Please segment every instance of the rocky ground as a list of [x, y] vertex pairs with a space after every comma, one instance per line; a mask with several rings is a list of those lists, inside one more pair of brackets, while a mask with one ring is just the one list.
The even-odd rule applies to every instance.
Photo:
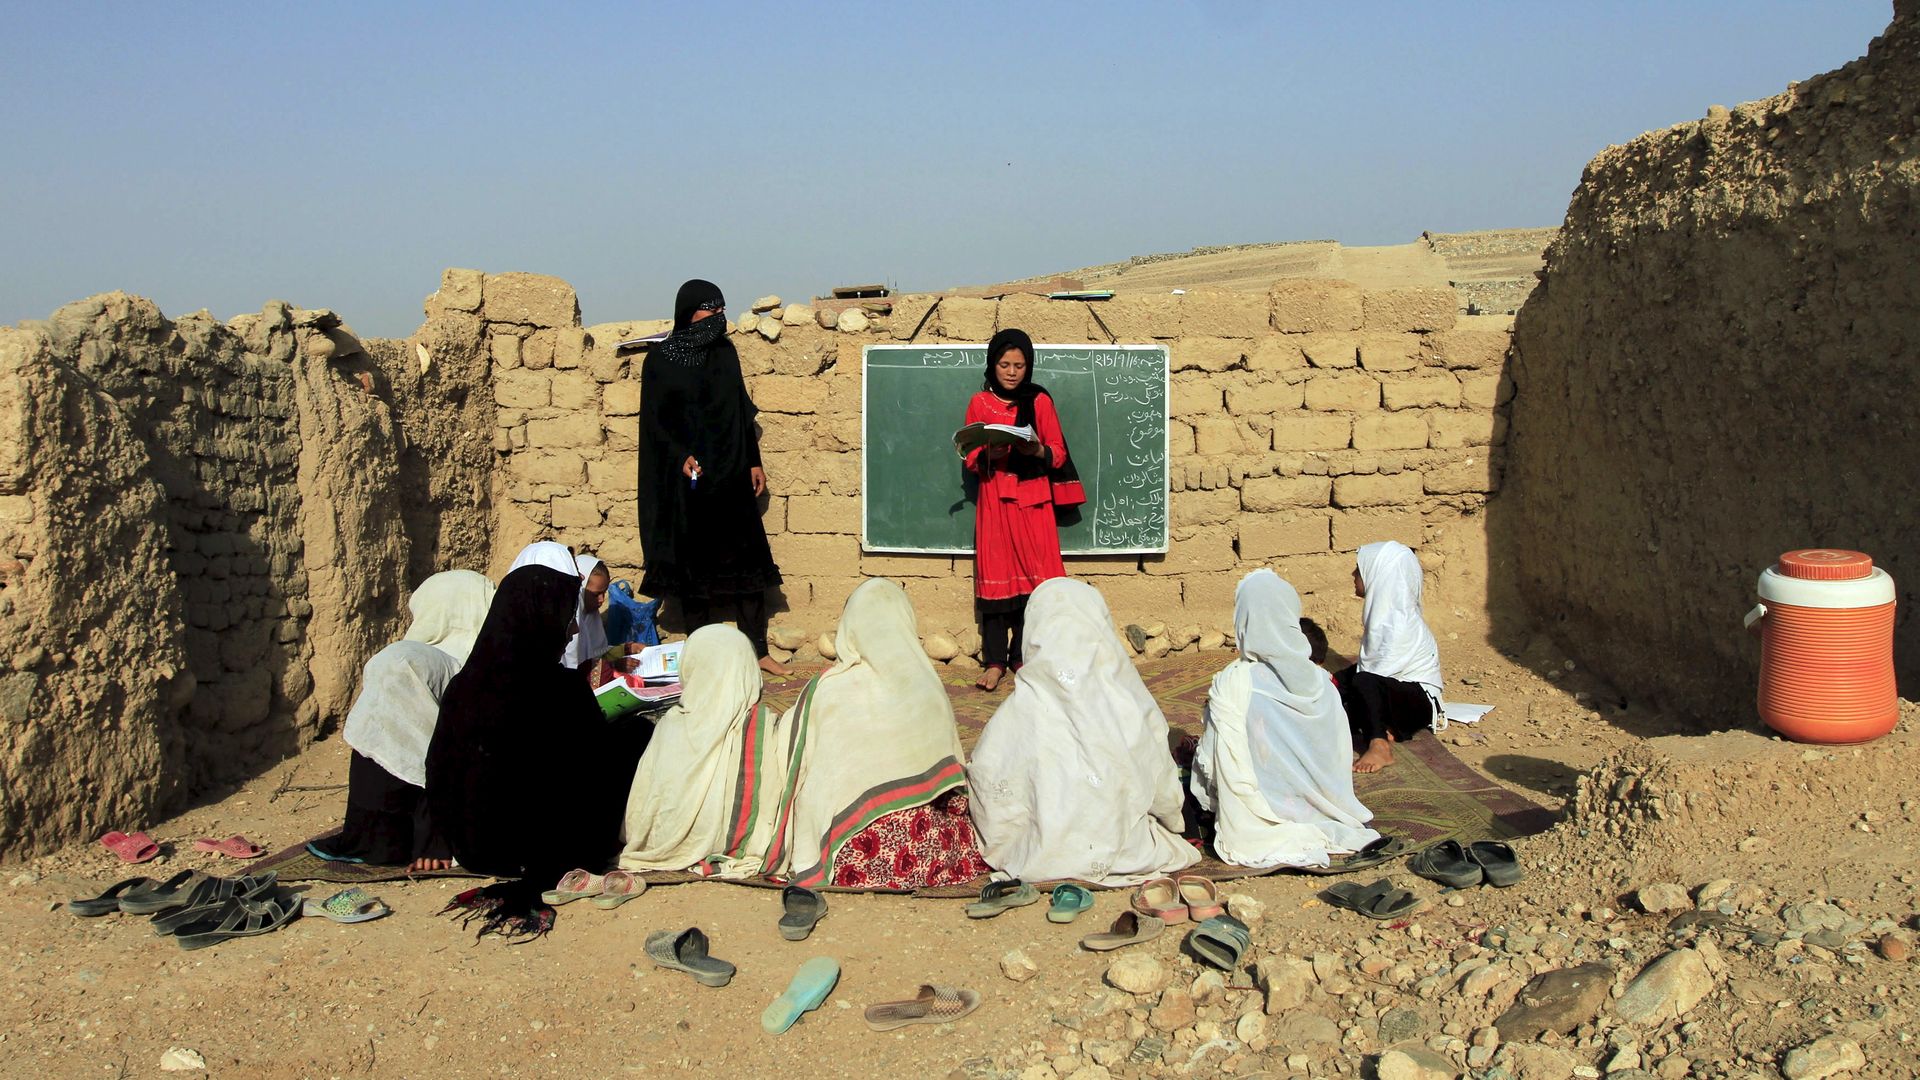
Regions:
[[[184, 953], [130, 916], [77, 920], [58, 906], [127, 874], [94, 845], [80, 845], [0, 870], [0, 954], [9, 961], [0, 999], [0, 1058], [11, 1076], [128, 1077], [201, 1063], [212, 1076], [571, 1076], [693, 1068], [798, 1076], [905, 1074], [1031, 1079], [1159, 1076], [1568, 1078], [1913, 1077], [1920, 969], [1912, 962], [1920, 804], [1910, 790], [1916, 706], [1895, 735], [1863, 748], [1805, 748], [1742, 730], [1680, 736], [1536, 643], [1513, 657], [1454, 639], [1445, 642], [1459, 697], [1498, 706], [1479, 727], [1449, 730], [1456, 754], [1567, 815], [1553, 831], [1518, 843], [1529, 878], [1513, 888], [1446, 891], [1400, 870], [1393, 875], [1428, 902], [1412, 919], [1378, 925], [1315, 898], [1323, 879], [1281, 875], [1232, 883], [1233, 908], [1255, 928], [1244, 970], [1215, 973], [1181, 951], [1179, 933], [1106, 956], [1076, 946], [1124, 909], [1125, 894], [1110, 891], [1074, 926], [1048, 924], [1038, 906], [971, 923], [957, 902], [833, 894], [829, 918], [801, 945], [778, 938], [776, 892], [712, 883], [657, 888], [615, 912], [568, 905], [548, 939], [512, 947], [474, 939], [436, 912], [465, 882], [438, 880], [377, 886], [395, 914], [358, 927], [305, 919], [271, 935]], [[175, 849], [147, 871], [239, 868], [186, 850], [192, 837], [240, 832], [277, 846], [314, 834], [338, 819], [346, 750], [332, 739], [224, 797], [148, 828]], [[921, 981], [975, 988], [986, 1004], [960, 1023], [874, 1034], [860, 1021], [861, 1006], [911, 994]], [[650, 930], [700, 924], [741, 973], [717, 991], [646, 964], [640, 945]], [[826, 1005], [781, 1037], [763, 1035], [757, 1018], [803, 958], [836, 956], [843, 978]]]

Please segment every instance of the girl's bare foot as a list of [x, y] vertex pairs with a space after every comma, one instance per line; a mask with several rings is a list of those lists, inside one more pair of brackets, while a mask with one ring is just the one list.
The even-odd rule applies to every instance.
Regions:
[[438, 871], [450, 869], [452, 864], [450, 859], [428, 858], [420, 858], [413, 861], [408, 868], [412, 872]]
[[1004, 669], [998, 666], [989, 666], [975, 684], [976, 688], [990, 692], [996, 690], [1004, 676]]
[[1392, 764], [1393, 752], [1391, 744], [1387, 739], [1371, 739], [1367, 749], [1355, 762], [1354, 769], [1355, 773], [1370, 773], [1377, 772]]
[[785, 665], [769, 656], [759, 658], [758, 665], [763, 672], [777, 676], [787, 676], [792, 674], [792, 670]]

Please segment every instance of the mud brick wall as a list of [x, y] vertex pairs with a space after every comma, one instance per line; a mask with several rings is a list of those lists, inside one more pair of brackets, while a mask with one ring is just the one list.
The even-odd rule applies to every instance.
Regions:
[[32, 850], [111, 827], [133, 827], [201, 792], [237, 780], [310, 742], [345, 716], [366, 657], [393, 637], [406, 588], [407, 544], [397, 512], [396, 435], [367, 353], [334, 314], [277, 303], [224, 325], [201, 313], [169, 321], [148, 301], [116, 292], [67, 305], [47, 320], [0, 332], [0, 574], [0, 787], [0, 853]]
[[1920, 227], [1920, 2], [1899, 0], [1891, 25], [1861, 59], [1786, 90], [1609, 148], [1590, 162], [1548, 255], [1543, 283], [1517, 317], [1514, 366], [1522, 391], [1514, 415], [1513, 485], [1494, 516], [1496, 551], [1511, 553], [1528, 616], [1589, 667], [1604, 671], [1635, 704], [1672, 709], [1716, 728], [1752, 723], [1760, 645], [1740, 628], [1760, 571], [1788, 549], [1835, 546], [1867, 551], [1900, 585], [1894, 652], [1901, 692], [1910, 698], [1920, 686], [1920, 506], [1910, 497], [1915, 469], [1915, 351], [1920, 348], [1920, 271], [1913, 257]]
[[[906, 296], [886, 316], [844, 319], [798, 304], [744, 317], [730, 328], [760, 417], [769, 489], [762, 516], [786, 582], [774, 621], [777, 641], [810, 656], [854, 587], [871, 575], [899, 579], [914, 600], [932, 653], [975, 653], [970, 558], [864, 554], [860, 549], [861, 349], [868, 344], [900, 341], [983, 342], [1001, 327], [1018, 326], [1042, 343], [1165, 343], [1171, 363], [1170, 549], [1164, 556], [1069, 558], [1068, 572], [1092, 579], [1105, 593], [1117, 620], [1147, 628], [1149, 654], [1217, 644], [1231, 630], [1233, 589], [1246, 570], [1269, 565], [1300, 586], [1310, 611], [1338, 634], [1357, 635], [1359, 605], [1351, 596], [1352, 553], [1365, 542], [1396, 538], [1422, 551], [1436, 604], [1477, 608], [1485, 602], [1486, 554], [1483, 509], [1500, 482], [1510, 384], [1504, 376], [1511, 318], [1457, 316], [1450, 290], [1365, 290], [1345, 282], [1289, 281], [1264, 294], [1122, 295], [1104, 303], [1060, 302], [1023, 294], [994, 300]], [[554, 279], [459, 273], [463, 300], [484, 320], [493, 364], [497, 510], [492, 568], [498, 572], [522, 542], [547, 534], [602, 555], [619, 575], [638, 579], [641, 563], [634, 496], [640, 359], [613, 355], [616, 336], [662, 328], [660, 323], [580, 328], [571, 289]]]

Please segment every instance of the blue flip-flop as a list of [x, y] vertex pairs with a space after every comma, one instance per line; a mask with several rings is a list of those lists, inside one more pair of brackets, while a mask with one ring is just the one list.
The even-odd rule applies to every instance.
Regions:
[[1052, 890], [1047, 918], [1051, 923], [1071, 923], [1081, 914], [1094, 906], [1094, 898], [1089, 890], [1081, 886], [1069, 883], [1055, 886]]
[[335, 855], [329, 853], [321, 849], [313, 842], [309, 842], [304, 845], [307, 852], [315, 857], [325, 861], [352, 864], [364, 864], [366, 859], [354, 857]]
[[840, 964], [831, 957], [813, 957], [801, 965], [786, 990], [763, 1011], [761, 1022], [764, 1031], [777, 1035], [785, 1032], [804, 1014], [820, 1006], [837, 983], [840, 973]]

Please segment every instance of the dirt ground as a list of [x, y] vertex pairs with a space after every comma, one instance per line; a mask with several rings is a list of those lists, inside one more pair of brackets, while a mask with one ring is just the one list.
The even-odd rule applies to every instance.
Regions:
[[[1174, 989], [1138, 998], [1102, 983], [1111, 959], [1075, 944], [1125, 908], [1124, 892], [1101, 893], [1095, 910], [1070, 927], [1047, 923], [1038, 905], [983, 922], [964, 919], [961, 902], [831, 894], [831, 914], [804, 944], [777, 937], [778, 893], [715, 882], [657, 888], [614, 912], [571, 904], [547, 939], [511, 947], [480, 940], [435, 912], [467, 882], [446, 879], [375, 886], [395, 913], [359, 927], [303, 919], [276, 933], [185, 954], [130, 915], [78, 920], [58, 906], [130, 874], [95, 844], [0, 868], [0, 954], [11, 959], [0, 1004], [0, 1073], [26, 1077], [155, 1076], [170, 1047], [197, 1051], [212, 1076], [586, 1076], [696, 1068], [747, 1075], [1020, 1077], [1372, 1075], [1391, 1046], [1441, 1071], [1392, 1075], [1563, 1076], [1685, 1076], [1776, 1077], [1790, 1050], [1826, 1033], [1864, 1048], [1866, 1076], [1914, 1076], [1910, 1044], [1920, 973], [1885, 936], [1911, 942], [1917, 805], [1910, 796], [1913, 712], [1896, 735], [1861, 749], [1811, 750], [1739, 730], [1704, 736], [1664, 734], [1659, 717], [1635, 714], [1538, 644], [1523, 652], [1531, 667], [1442, 627], [1452, 697], [1497, 706], [1481, 724], [1444, 734], [1466, 761], [1571, 818], [1517, 845], [1531, 876], [1515, 889], [1451, 892], [1399, 872], [1433, 906], [1408, 922], [1374, 924], [1314, 899], [1324, 880], [1283, 874], [1228, 885], [1256, 929], [1252, 963], [1311, 962], [1314, 977], [1294, 1002], [1204, 980], [1173, 932], [1134, 950], [1155, 957]], [[1497, 1041], [1488, 1025], [1529, 975], [1593, 958], [1615, 965], [1619, 984], [1679, 941], [1709, 955], [1713, 990], [1686, 1015], [1640, 1026], [1594, 1019], [1568, 1035], [1507, 1045], [1470, 1067], [1477, 1045]], [[277, 848], [330, 828], [342, 810], [347, 749], [335, 736], [218, 800], [145, 828], [172, 851], [140, 871], [161, 876], [187, 866], [234, 873], [240, 865], [187, 851], [192, 838], [240, 833]], [[910, 995], [922, 981], [975, 988], [986, 1004], [959, 1024], [874, 1034], [860, 1020], [863, 1005]], [[740, 972], [717, 991], [647, 964], [640, 947], [650, 930], [699, 924]], [[758, 1015], [806, 957], [835, 956], [844, 972], [827, 1004], [778, 1038], [760, 1031]], [[1662, 879], [1682, 885], [1713, 918], [1682, 930], [1632, 908], [1630, 890]], [[1771, 912], [1828, 897], [1849, 914], [1848, 941], [1814, 945]], [[1024, 984], [1002, 976], [1001, 957], [1019, 949], [1040, 969]]]

